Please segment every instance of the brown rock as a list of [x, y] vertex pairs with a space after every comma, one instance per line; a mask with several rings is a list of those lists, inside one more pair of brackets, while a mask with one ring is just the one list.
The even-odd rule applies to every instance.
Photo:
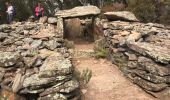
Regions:
[[126, 31], [121, 31], [119, 34], [122, 36], [126, 36], [130, 34], [130, 32]]
[[33, 35], [30, 37], [37, 39], [47, 39], [51, 37], [54, 37], [55, 36], [55, 32], [51, 31], [48, 29], [43, 29], [36, 34], [37, 35]]
[[127, 37], [126, 41], [129, 42], [134, 42], [138, 40], [142, 37], [142, 34], [138, 32], [132, 31], [131, 30], [131, 34]]
[[39, 56], [44, 59], [45, 58], [49, 57], [51, 55], [56, 54], [60, 54], [58, 52], [47, 50], [49, 49], [42, 49], [38, 51], [40, 52]]
[[14, 79], [14, 84], [13, 82], [12, 89], [14, 93], [17, 93], [22, 87], [23, 81], [25, 78], [26, 77], [21, 75], [23, 74], [17, 73]]
[[137, 61], [138, 60], [136, 55], [135, 54], [131, 54], [127, 52], [125, 53], [127, 57], [128, 55], [128, 60], [131, 61]]

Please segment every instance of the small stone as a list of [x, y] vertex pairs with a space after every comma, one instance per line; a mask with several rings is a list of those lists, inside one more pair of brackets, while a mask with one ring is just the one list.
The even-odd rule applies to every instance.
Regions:
[[28, 35], [29, 33], [29, 31], [27, 30], [25, 30], [23, 31], [24, 35]]
[[120, 35], [122, 36], [126, 36], [130, 34], [131, 33], [127, 31], [124, 31], [120, 32]]
[[61, 47], [61, 43], [58, 43], [58, 42], [54, 40], [50, 40], [50, 41], [45, 43], [46, 47], [51, 50], [53, 50], [57, 48], [57, 47]]
[[22, 40], [26, 43], [31, 44], [33, 41], [33, 39], [31, 38], [25, 38]]
[[35, 40], [31, 43], [31, 47], [34, 48], [38, 48], [40, 45], [41, 47], [42, 41], [40, 40]]
[[127, 57], [128, 55], [128, 60], [131, 61], [137, 61], [138, 59], [136, 55], [135, 54], [131, 54], [127, 52], [125, 53]]

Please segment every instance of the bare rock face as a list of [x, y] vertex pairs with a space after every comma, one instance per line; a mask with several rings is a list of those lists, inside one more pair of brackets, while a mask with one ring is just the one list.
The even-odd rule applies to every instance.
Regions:
[[100, 14], [100, 9], [95, 6], [79, 6], [81, 7], [76, 7], [72, 9], [68, 10], [64, 10], [58, 11], [55, 15], [55, 16], [65, 18], [78, 17], [92, 15], [96, 15]]
[[119, 20], [132, 21], [138, 21], [138, 20], [133, 13], [126, 11], [121, 11], [117, 12], [107, 12], [103, 14], [108, 18], [106, 19], [113, 20]]

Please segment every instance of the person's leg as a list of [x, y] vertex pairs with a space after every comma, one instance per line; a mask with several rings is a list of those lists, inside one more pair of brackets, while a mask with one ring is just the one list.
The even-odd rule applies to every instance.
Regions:
[[7, 24], [11, 23], [10, 22], [10, 16], [11, 15], [7, 14]]
[[13, 20], [13, 14], [8, 15], [10, 16], [9, 18], [10, 24]]

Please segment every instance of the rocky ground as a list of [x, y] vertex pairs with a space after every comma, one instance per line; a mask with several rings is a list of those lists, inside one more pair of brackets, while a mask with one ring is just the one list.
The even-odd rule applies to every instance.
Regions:
[[153, 96], [162, 100], [169, 100], [170, 95], [169, 92], [169, 86], [170, 60], [170, 54], [169, 50], [170, 44], [170, 29], [167, 27], [163, 25], [154, 23], [142, 23], [138, 22], [138, 21], [132, 13], [126, 12], [116, 12], [112, 13], [106, 13], [106, 18], [107, 16], [108, 20], [102, 20], [103, 30], [105, 38], [101, 41], [106, 41], [107, 43], [106, 48], [109, 49], [110, 53], [110, 58], [114, 64], [117, 64], [125, 75], [134, 83], [138, 85], [144, 90]]
[[[78, 99], [80, 95], [79, 94], [79, 84], [73, 76], [74, 69], [72, 65], [71, 58], [70, 54], [65, 46], [65, 43], [63, 38], [62, 23], [60, 19], [43, 17], [39, 22], [19, 22], [9, 25], [0, 25], [0, 84], [2, 92], [2, 96], [9, 98], [3, 91], [9, 91], [21, 96], [25, 97], [21, 99], [34, 100], [32, 99], [45, 100], [57, 100]], [[20, 100], [15, 95], [12, 100]]]

